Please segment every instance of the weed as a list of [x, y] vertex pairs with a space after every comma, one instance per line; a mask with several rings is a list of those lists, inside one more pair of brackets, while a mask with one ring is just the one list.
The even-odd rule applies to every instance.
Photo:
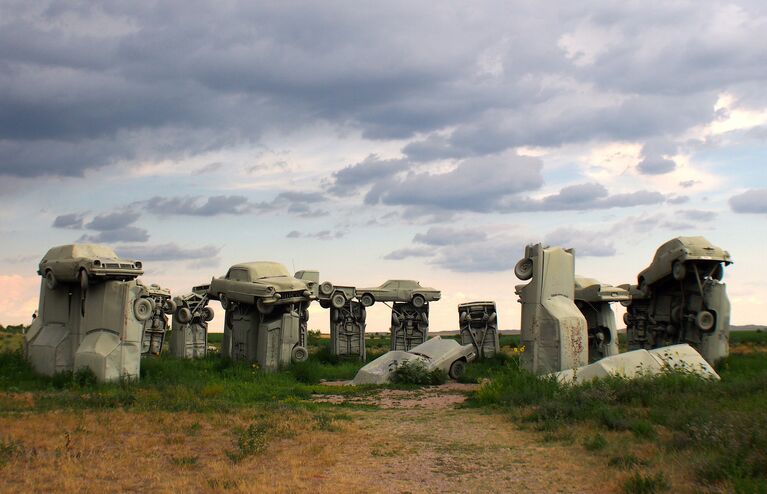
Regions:
[[0, 468], [13, 459], [22, 457], [24, 453], [24, 449], [23, 444], [19, 441], [11, 439], [8, 440], [0, 439]]
[[671, 487], [665, 475], [661, 472], [653, 474], [644, 474], [640, 472], [636, 472], [627, 479], [623, 485], [623, 491], [628, 494], [653, 494], [667, 491]]
[[600, 433], [597, 433], [583, 441], [583, 445], [586, 450], [591, 451], [596, 451], [603, 450], [607, 446], [608, 442], [606, 438]]
[[392, 382], [400, 384], [436, 385], [443, 384], [447, 381], [447, 373], [441, 369], [437, 369], [429, 370], [424, 363], [419, 360], [408, 360], [399, 365], [394, 372], [392, 376]]
[[170, 461], [173, 465], [180, 466], [196, 466], [198, 463], [198, 457], [194, 456], [182, 456], [180, 457], [170, 457]]
[[647, 461], [636, 456], [632, 454], [624, 454], [626, 455], [615, 456], [609, 459], [608, 464], [609, 466], [621, 469], [628, 470], [637, 467], [643, 467], [648, 465]]
[[265, 422], [259, 422], [250, 425], [239, 433], [235, 445], [236, 451], [226, 451], [225, 453], [230, 460], [234, 463], [238, 463], [245, 458], [262, 452], [267, 447], [267, 435], [269, 428]]

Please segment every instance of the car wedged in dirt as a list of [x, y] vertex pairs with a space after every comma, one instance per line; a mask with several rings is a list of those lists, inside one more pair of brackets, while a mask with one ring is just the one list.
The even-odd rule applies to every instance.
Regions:
[[47, 286], [51, 289], [55, 288], [59, 282], [68, 283], [78, 282], [85, 288], [91, 281], [111, 279], [122, 280], [130, 280], [136, 278], [144, 273], [141, 261], [120, 259], [113, 249], [104, 245], [82, 243], [84, 244], [71, 244], [54, 247], [47, 252], [39, 264], [38, 273], [45, 278]]
[[686, 277], [688, 269], [697, 271], [700, 278], [710, 277], [717, 280], [721, 280], [723, 276], [723, 265], [728, 265], [733, 262], [729, 252], [713, 245], [703, 237], [698, 236], [694, 237], [677, 237], [661, 245], [657, 250], [651, 265], [638, 274], [638, 285], [641, 290], [654, 283], [670, 276], [677, 280], [682, 280]]
[[441, 298], [441, 292], [435, 288], [427, 287], [422, 287], [418, 281], [412, 280], [389, 280], [377, 287], [361, 288], [356, 289], [358, 299], [365, 306], [370, 306], [377, 302], [401, 302], [410, 303], [414, 306], [419, 308], [424, 306], [426, 302], [437, 301]]
[[313, 294], [313, 282], [297, 279], [289, 274], [286, 268], [280, 263], [261, 261], [233, 265], [224, 277], [213, 278], [208, 291], [210, 298], [219, 300], [224, 309], [228, 309], [235, 303], [255, 304], [262, 313], [270, 313], [275, 305], [309, 301], [317, 297]]
[[458, 379], [464, 374], [467, 364], [475, 360], [477, 356], [474, 346], [470, 344], [462, 345], [452, 339], [442, 339], [439, 335], [421, 344], [414, 347], [409, 351], [396, 350], [388, 352], [367, 364], [359, 370], [352, 382], [353, 385], [366, 384], [383, 384], [389, 382], [397, 367], [408, 361], [418, 361], [429, 371], [440, 369], [444, 371], [453, 379]]

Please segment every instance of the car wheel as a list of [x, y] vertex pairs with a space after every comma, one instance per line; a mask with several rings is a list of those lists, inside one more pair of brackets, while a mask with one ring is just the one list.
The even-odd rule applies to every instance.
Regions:
[[201, 317], [205, 322], [209, 322], [213, 320], [215, 316], [215, 314], [214, 310], [210, 307], [204, 307], [201, 312]]
[[154, 311], [154, 306], [153, 302], [149, 299], [143, 298], [138, 298], [134, 303], [133, 310], [134, 308], [134, 314], [137, 320], [141, 321], [145, 321], [149, 319], [152, 315]]
[[360, 300], [364, 307], [369, 307], [373, 305], [375, 301], [372, 295], [368, 293], [365, 294], [364, 293], [360, 299]]
[[171, 314], [175, 313], [178, 307], [178, 305], [175, 301], [171, 299], [167, 299], [164, 305], [163, 310], [166, 314]]
[[672, 275], [675, 280], [680, 281], [684, 280], [686, 276], [687, 271], [684, 263], [680, 261], [675, 261], [672, 267]]
[[319, 303], [322, 308], [326, 309], [330, 308], [330, 303], [326, 300], [320, 300]]
[[716, 280], [717, 281], [721, 281], [724, 277], [724, 268], [723, 266], [720, 262], [714, 269], [711, 274], [712, 279]]
[[339, 309], [343, 308], [346, 303], [346, 298], [343, 293], [337, 292], [339, 293], [335, 293], [331, 299], [332, 306], [338, 309]]
[[396, 313], [392, 313], [391, 320], [392, 327], [393, 326], [399, 326], [401, 322], [400, 318]]
[[461, 312], [459, 316], [459, 323], [462, 325], [466, 323], [468, 321], [469, 317], [468, 313], [466, 312]]
[[178, 322], [182, 324], [188, 324], [192, 319], [192, 314], [190, 309], [186, 307], [182, 307], [176, 312], [175, 317]]
[[319, 291], [324, 295], [329, 296], [333, 291], [334, 287], [332, 283], [327, 281], [320, 284]]
[[697, 326], [701, 331], [705, 332], [709, 332], [714, 328], [715, 322], [715, 318], [713, 314], [709, 311], [703, 310], [698, 313], [695, 320]]
[[525, 281], [531, 279], [533, 274], [533, 263], [532, 259], [528, 258], [524, 258], [519, 261], [515, 264], [514, 272], [518, 279]]
[[451, 364], [449, 371], [449, 376], [453, 379], [457, 380], [462, 377], [465, 373], [466, 367], [466, 362], [462, 360], [457, 360]]
[[497, 324], [497, 314], [496, 312], [492, 312], [489, 317], [487, 323], [487, 325], [492, 326]]
[[623, 321], [628, 327], [631, 323], [631, 315], [627, 312], [626, 311], [623, 315]]
[[308, 352], [306, 348], [301, 346], [297, 346], [292, 349], [291, 354], [291, 360], [296, 363], [305, 362], [308, 358]]
[[57, 279], [51, 270], [47, 270], [45, 273], [45, 279], [46, 285], [50, 290], [54, 290], [58, 285]]
[[424, 297], [419, 294], [417, 294], [413, 296], [412, 301], [412, 305], [415, 307], [420, 308], [424, 306], [426, 302]]
[[274, 308], [274, 304], [268, 304], [263, 301], [263, 299], [258, 299], [256, 303], [256, 306], [259, 312], [264, 315], [267, 315], [273, 312]]
[[227, 296], [223, 293], [219, 293], [219, 298], [218, 296], [221, 305], [224, 310], [229, 310], [233, 307], [231, 307], [231, 303]]

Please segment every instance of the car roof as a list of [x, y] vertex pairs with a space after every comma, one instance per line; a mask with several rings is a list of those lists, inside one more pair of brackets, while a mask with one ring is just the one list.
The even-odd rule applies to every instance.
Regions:
[[230, 269], [244, 269], [258, 277], [289, 276], [290, 275], [285, 266], [278, 262], [264, 261], [256, 261], [254, 262], [241, 263], [233, 265]]
[[81, 258], [104, 258], [117, 259], [118, 257], [114, 250], [108, 246], [99, 244], [80, 243], [82, 244], [69, 244], [50, 248], [44, 259], [58, 259]]

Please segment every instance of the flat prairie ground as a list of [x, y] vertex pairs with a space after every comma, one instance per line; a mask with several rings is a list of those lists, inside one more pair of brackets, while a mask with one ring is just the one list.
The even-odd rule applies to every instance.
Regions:
[[361, 364], [323, 361], [320, 348], [305, 366], [277, 373], [264, 373], [251, 366], [223, 362], [215, 357], [193, 362], [164, 358], [142, 362], [142, 376], [139, 382], [100, 385], [80, 374], [43, 378], [34, 374], [18, 352], [0, 352], [0, 492], [8, 492], [407, 492], [642, 493], [665, 492], [767, 492], [767, 414], [767, 339], [762, 332], [733, 343], [733, 356], [721, 365], [722, 382], [704, 383], [681, 376], [638, 382], [613, 382], [567, 390], [520, 372], [513, 357], [471, 366], [465, 382], [430, 386], [409, 385], [355, 389], [338, 381], [350, 378]]
[[[470, 387], [445, 385], [417, 390], [383, 390], [368, 396], [366, 408], [323, 411], [325, 419], [318, 422], [311, 411], [289, 408], [282, 411], [245, 408], [234, 413], [144, 412], [113, 410], [58, 411], [6, 414], [0, 418], [6, 449], [16, 446], [19, 451], [8, 453], [0, 477], [4, 492], [50, 491], [55, 492], [443, 492], [615, 492], [623, 475], [617, 475], [598, 458], [584, 453], [581, 445], [542, 441], [539, 433], [519, 429], [503, 414], [460, 406]], [[238, 459], [239, 443], [250, 425], [264, 423], [269, 426], [263, 446]]]

